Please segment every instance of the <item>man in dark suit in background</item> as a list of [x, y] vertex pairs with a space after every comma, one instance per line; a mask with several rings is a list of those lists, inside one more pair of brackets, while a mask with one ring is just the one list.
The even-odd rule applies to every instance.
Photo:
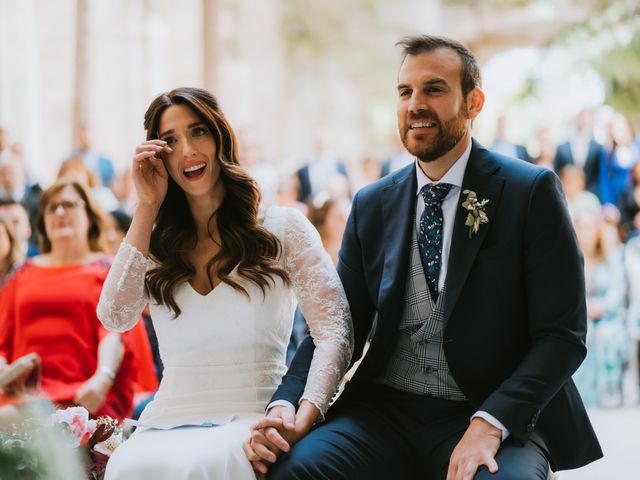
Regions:
[[548, 170], [490, 152], [471, 139], [471, 123], [484, 107], [479, 68], [473, 55], [460, 43], [441, 37], [420, 36], [403, 39], [404, 58], [398, 76], [398, 124], [403, 143], [417, 161], [363, 189], [355, 196], [337, 267], [352, 311], [356, 339], [354, 360], [361, 354], [376, 315], [378, 320], [366, 355], [321, 425], [307, 432], [285, 424], [295, 421], [293, 407], [301, 397], [313, 349], [312, 338], [305, 339], [274, 398], [267, 417], [255, 427], [244, 449], [255, 468], [264, 469], [267, 449], [281, 457], [269, 467], [269, 480], [314, 479], [449, 479], [546, 479], [548, 469], [575, 469], [603, 455], [571, 376], [585, 357], [586, 311], [582, 260], [557, 176]]
[[554, 161], [554, 171], [559, 175], [563, 167], [567, 165], [576, 165], [584, 170], [586, 177], [586, 189], [601, 198], [600, 192], [599, 181], [601, 165], [606, 161], [606, 152], [603, 146], [593, 138], [593, 112], [589, 109], [584, 109], [577, 116], [575, 132], [569, 140], [559, 145], [557, 149]]
[[335, 184], [346, 184], [344, 185], [339, 185], [339, 188], [346, 188], [348, 197], [350, 197], [350, 188], [348, 182], [348, 177], [346, 166], [341, 162], [336, 154], [330, 149], [328, 134], [325, 132], [318, 132], [315, 137], [314, 142], [314, 152], [309, 161], [306, 165], [299, 169], [296, 173], [300, 186], [298, 201], [305, 203], [312, 201], [315, 195], [322, 191], [331, 190]]

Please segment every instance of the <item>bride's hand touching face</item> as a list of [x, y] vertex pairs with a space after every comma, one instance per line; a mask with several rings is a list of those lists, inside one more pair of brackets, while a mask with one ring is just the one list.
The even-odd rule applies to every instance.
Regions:
[[168, 184], [168, 173], [160, 156], [164, 152], [169, 153], [173, 151], [166, 141], [156, 139], [146, 141], [137, 147], [135, 156], [133, 157], [132, 174], [133, 180], [138, 197], [140, 203], [159, 208], [166, 195]]

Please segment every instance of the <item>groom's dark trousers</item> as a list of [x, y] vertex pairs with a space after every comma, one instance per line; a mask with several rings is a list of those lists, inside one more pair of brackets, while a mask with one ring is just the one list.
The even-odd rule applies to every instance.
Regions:
[[[326, 423], [314, 430], [292, 448], [295, 453], [284, 456], [271, 468], [269, 480], [313, 480], [409, 480], [413, 479], [428, 480], [445, 479], [451, 452], [462, 436], [475, 410], [467, 401], [452, 401], [402, 392], [383, 385], [371, 385], [363, 389], [362, 396], [346, 404], [340, 404], [328, 413]], [[476, 476], [476, 480], [495, 479], [548, 479], [548, 461], [541, 445], [530, 440], [523, 447], [512, 438], [504, 442], [496, 459], [500, 466], [499, 475], [492, 475], [483, 467]]]
[[[452, 401], [385, 386], [385, 373], [395, 360], [405, 304], [417, 188], [415, 163], [362, 189], [355, 197], [340, 252], [338, 270], [350, 305], [355, 331], [355, 359], [359, 359], [376, 315], [377, 321], [369, 349], [345, 390], [328, 412], [326, 421], [299, 442], [270, 469], [269, 480], [318, 479], [445, 479], [448, 459], [475, 411], [487, 412], [503, 424], [510, 434], [497, 452], [498, 476], [479, 471], [476, 478], [545, 478], [543, 452], [554, 470], [578, 468], [603, 455], [571, 376], [584, 359], [586, 327], [585, 285], [582, 260], [558, 179], [552, 172], [493, 153], [473, 142], [461, 189], [475, 191], [479, 200], [487, 199], [486, 212], [489, 222], [470, 235], [465, 209], [459, 208], [454, 221], [443, 308], [442, 350], [450, 373], [466, 400]], [[303, 341], [273, 400], [287, 400], [296, 405], [302, 396], [314, 347], [310, 337]]]

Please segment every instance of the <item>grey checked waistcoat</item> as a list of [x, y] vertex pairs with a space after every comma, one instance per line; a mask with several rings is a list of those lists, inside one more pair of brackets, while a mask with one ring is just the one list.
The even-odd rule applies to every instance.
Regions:
[[396, 343], [392, 356], [382, 373], [378, 378], [379, 382], [402, 391], [452, 400], [466, 400], [450, 373], [443, 349], [443, 332], [444, 326], [443, 311], [446, 292], [446, 285], [440, 292], [437, 303], [433, 305], [420, 257], [416, 231], [413, 227], [409, 267], [405, 293], [405, 302]]

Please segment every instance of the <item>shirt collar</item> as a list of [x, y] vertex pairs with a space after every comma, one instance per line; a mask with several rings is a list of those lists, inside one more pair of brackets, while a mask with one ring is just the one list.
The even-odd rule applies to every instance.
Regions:
[[468, 145], [464, 152], [440, 180], [436, 181], [431, 180], [421, 169], [417, 159], [415, 160], [416, 164], [417, 186], [416, 197], [419, 193], [423, 186], [429, 184], [448, 183], [460, 188], [462, 187], [462, 183], [467, 164], [469, 159], [472, 146], [472, 142], [470, 140]]

